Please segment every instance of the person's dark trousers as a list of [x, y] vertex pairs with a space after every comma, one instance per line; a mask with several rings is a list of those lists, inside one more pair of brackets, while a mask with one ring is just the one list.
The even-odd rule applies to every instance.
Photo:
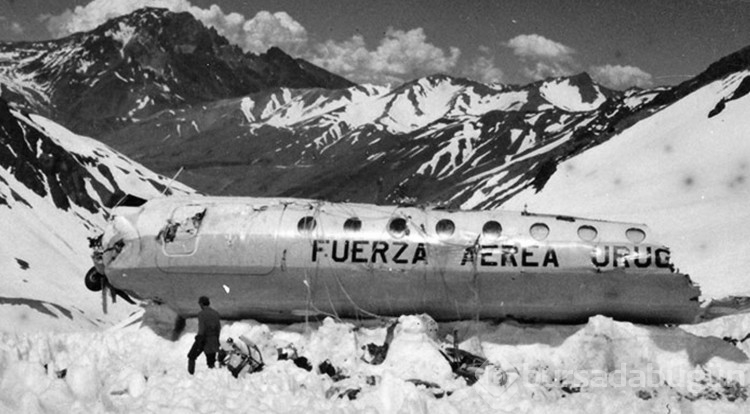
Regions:
[[[202, 352], [205, 344], [205, 338], [201, 335], [196, 335], [195, 340], [187, 356], [188, 358], [188, 370], [189, 374], [193, 375], [195, 370], [195, 361]], [[213, 368], [213, 363], [209, 365]], [[215, 353], [213, 356], [215, 357]], [[207, 359], [208, 361], [208, 354]]]
[[216, 357], [216, 353], [205, 353], [206, 357], [207, 364], [209, 368], [213, 369], [215, 365]]

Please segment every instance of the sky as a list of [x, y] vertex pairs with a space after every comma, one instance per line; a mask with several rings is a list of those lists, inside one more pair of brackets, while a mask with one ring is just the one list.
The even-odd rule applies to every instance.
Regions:
[[92, 29], [109, 19], [145, 6], [164, 7], [176, 11], [188, 11], [247, 52], [260, 53], [275, 45], [294, 56], [302, 58], [358, 83], [397, 84], [434, 73], [441, 73], [488, 82], [523, 84], [548, 77], [571, 75], [586, 71], [601, 84], [616, 89], [676, 84], [695, 76], [716, 60], [750, 44], [750, 0], [506, 0], [412, 0], [252, 0], [0, 0], [0, 41], [46, 40]]

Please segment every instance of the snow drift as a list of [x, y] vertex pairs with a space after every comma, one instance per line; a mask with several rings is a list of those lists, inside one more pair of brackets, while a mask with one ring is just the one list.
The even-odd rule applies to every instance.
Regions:
[[[101, 412], [197, 413], [296, 412], [448, 413], [545, 412], [747, 412], [750, 365], [746, 356], [750, 343], [730, 336], [750, 332], [750, 318], [746, 315], [699, 325], [683, 327], [646, 327], [595, 316], [580, 326], [530, 326], [507, 323], [498, 325], [468, 321], [438, 326], [426, 316], [401, 316], [386, 358], [380, 366], [366, 363], [363, 344], [384, 342], [386, 327], [327, 319], [321, 323], [269, 327], [249, 320], [224, 325], [221, 338], [245, 336], [259, 346], [267, 365], [264, 370], [235, 379], [227, 369], [208, 370], [201, 356], [195, 377], [186, 373], [186, 355], [196, 328], [193, 320], [179, 340], [170, 343], [134, 322], [99, 333], [67, 333], [3, 334], [0, 338], [0, 411], [34, 413]], [[488, 362], [473, 385], [452, 373], [449, 362], [442, 354], [447, 335], [459, 334], [461, 349], [486, 357]], [[277, 349], [292, 346], [315, 367], [309, 372], [289, 361], [277, 359]], [[321, 373], [317, 367], [326, 360], [336, 369], [336, 377]]]

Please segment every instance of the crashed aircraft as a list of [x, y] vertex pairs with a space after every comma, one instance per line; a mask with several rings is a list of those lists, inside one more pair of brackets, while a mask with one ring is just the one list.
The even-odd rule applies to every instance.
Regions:
[[183, 196], [153, 199], [138, 207], [117, 207], [101, 239], [94, 245], [94, 267], [85, 278], [90, 289], [99, 290], [105, 283], [118, 293], [166, 305], [184, 318], [198, 313], [197, 298], [206, 294], [224, 318], [252, 318], [265, 321], [291, 321], [326, 315], [355, 318], [427, 313], [437, 320], [492, 319], [575, 323], [597, 314], [646, 323], [691, 323], [698, 317], [700, 292], [687, 275], [675, 271], [668, 248], [657, 242], [646, 225], [507, 211], [456, 211], [433, 208], [336, 203], [299, 199]]

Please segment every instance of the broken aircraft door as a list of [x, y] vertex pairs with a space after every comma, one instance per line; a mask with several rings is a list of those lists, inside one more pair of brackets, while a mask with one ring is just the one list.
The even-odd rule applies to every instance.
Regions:
[[161, 232], [158, 240], [162, 247], [157, 255], [157, 266], [163, 271], [171, 273], [233, 274], [248, 274], [261, 275], [270, 273], [275, 268], [276, 256], [276, 234], [283, 212], [282, 208], [254, 206], [250, 204], [234, 204], [219, 203], [182, 206], [174, 210], [168, 225]]
[[188, 256], [195, 253], [198, 237], [198, 231], [202, 223], [202, 220], [205, 215], [206, 207], [199, 205], [179, 206], [173, 213], [167, 224], [159, 234], [159, 240], [162, 244], [165, 256]]

